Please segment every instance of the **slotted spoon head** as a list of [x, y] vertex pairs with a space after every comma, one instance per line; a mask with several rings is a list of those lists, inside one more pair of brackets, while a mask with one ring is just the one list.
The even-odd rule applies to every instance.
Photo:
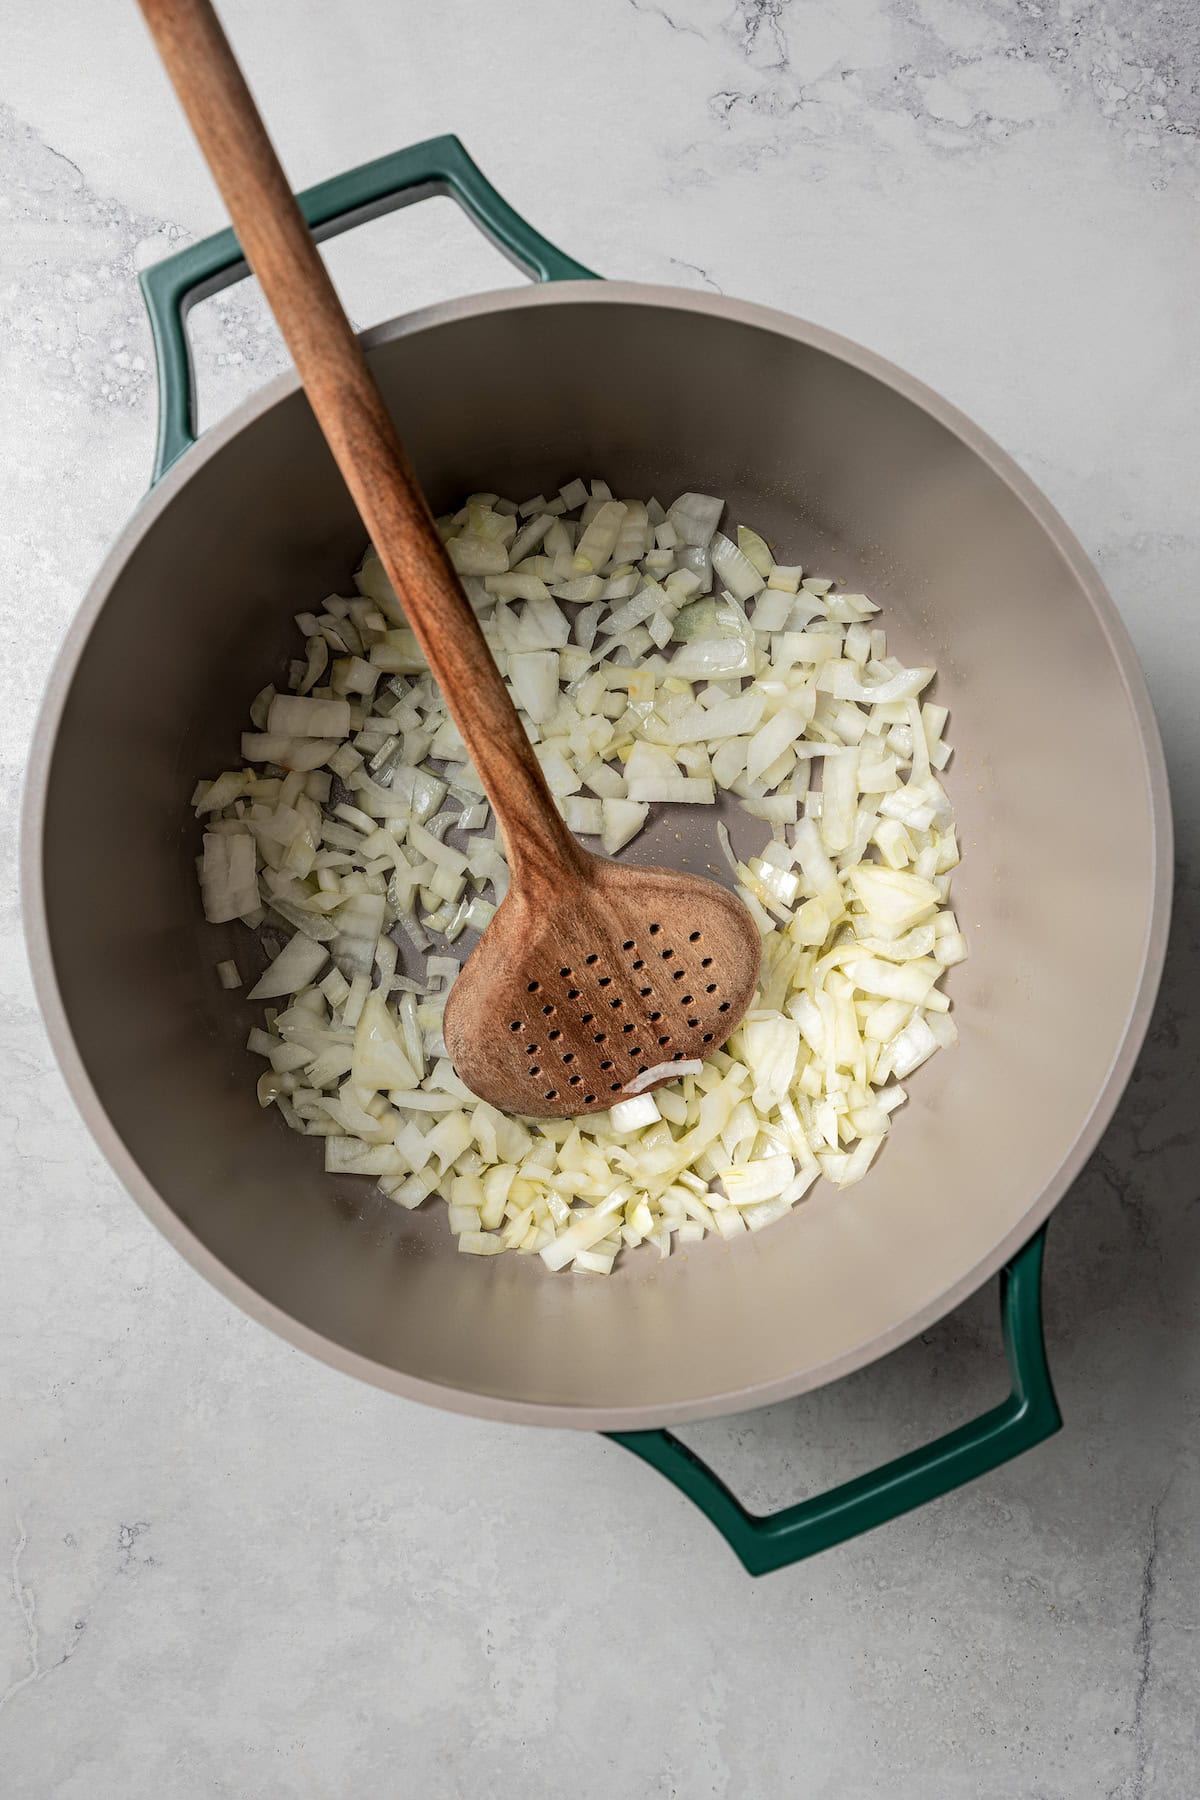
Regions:
[[[750, 914], [735, 896], [708, 880], [669, 869], [620, 865], [579, 850], [578, 867], [555, 869], [553, 881], [521, 884], [516, 880], [452, 989], [445, 1011], [444, 1037], [456, 1073], [477, 1096], [510, 1113], [565, 1117], [598, 1111], [671, 1078], [676, 1064], [708, 1058], [737, 1027], [753, 995], [760, 970], [761, 938]], [[663, 1074], [639, 1089], [638, 1076], [660, 1066]]]

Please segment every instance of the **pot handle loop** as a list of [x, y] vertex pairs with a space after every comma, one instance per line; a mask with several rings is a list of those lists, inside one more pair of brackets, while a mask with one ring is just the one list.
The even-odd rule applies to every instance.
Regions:
[[[388, 212], [437, 194], [455, 199], [476, 225], [517, 267], [537, 281], [595, 279], [594, 273], [558, 249], [517, 214], [489, 182], [456, 136], [446, 135], [411, 146], [313, 186], [296, 197], [318, 243]], [[159, 411], [152, 487], [195, 441], [193, 374], [185, 321], [191, 306], [250, 274], [233, 230], [226, 230], [185, 249], [142, 272], [140, 282], [153, 336], [159, 392]]]
[[925, 1446], [835, 1488], [768, 1515], [753, 1515], [697, 1456], [668, 1431], [652, 1430], [607, 1434], [667, 1477], [710, 1518], [752, 1576], [765, 1574], [804, 1559], [888, 1521], [994, 1469], [1055, 1433], [1062, 1423], [1047, 1363], [1042, 1323], [1041, 1284], [1045, 1227], [1000, 1272], [1001, 1325], [1012, 1390], [1006, 1401]]

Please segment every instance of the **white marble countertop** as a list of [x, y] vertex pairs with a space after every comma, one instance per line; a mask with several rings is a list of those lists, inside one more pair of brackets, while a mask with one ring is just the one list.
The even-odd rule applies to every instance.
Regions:
[[[5, 849], [0, 950], [4, 1252], [0, 1260], [0, 1788], [14, 1800], [188, 1800], [201, 1796], [777, 1800], [1185, 1800], [1200, 1789], [1195, 1696], [1200, 1647], [1198, 1062], [1200, 1058], [1200, 627], [1199, 34], [1191, 0], [1140, 8], [1110, 0], [446, 0], [228, 0], [222, 9], [298, 186], [431, 134], [456, 130], [503, 193], [554, 240], [600, 271], [742, 294], [815, 319], [874, 346], [944, 391], [1013, 452], [1066, 515], [1109, 581], [1147, 670], [1173, 773], [1182, 879], [1166, 985], [1149, 1045], [1113, 1127], [1049, 1233], [1048, 1330], [1066, 1432], [992, 1477], [824, 1557], [753, 1584], [700, 1514], [648, 1470], [602, 1439], [481, 1424], [404, 1404], [330, 1372], [248, 1322], [186, 1267], [121, 1192], [76, 1119], [38, 1023], [20, 937], [14, 866], [18, 791], [37, 700], [53, 651], [103, 551], [146, 487], [156, 401], [135, 270], [225, 221], [129, 0], [25, 6], [0, 4], [0, 417]], [[886, 1362], [806, 1401], [688, 1431], [753, 1505], [777, 1505], [932, 1436], [1000, 1391], [992, 1291]], [[359, 323], [513, 277], [445, 201], [362, 230], [331, 256]], [[195, 314], [206, 418], [282, 366], [275, 336], [246, 288]]]

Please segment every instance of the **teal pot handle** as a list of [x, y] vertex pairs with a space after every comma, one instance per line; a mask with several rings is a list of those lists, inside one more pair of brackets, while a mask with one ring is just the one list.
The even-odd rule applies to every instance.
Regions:
[[[594, 273], [562, 252], [523, 220], [488, 181], [456, 136], [447, 135], [422, 142], [315, 185], [296, 198], [318, 242], [389, 212], [436, 194], [455, 199], [481, 231], [524, 272], [536, 280], [595, 279]], [[193, 378], [185, 323], [189, 307], [244, 278], [250, 273], [233, 230], [226, 230], [183, 250], [143, 272], [140, 281], [153, 335], [159, 391], [159, 416], [152, 486], [195, 441]]]
[[[753, 1575], [784, 1567], [884, 1522], [996, 1467], [1054, 1433], [1062, 1425], [1045, 1357], [1040, 1307], [1044, 1228], [1001, 1273], [1001, 1323], [1013, 1389], [1006, 1402], [927, 1446], [822, 1495], [767, 1516], [752, 1515], [705, 1465], [672, 1434], [661, 1429], [610, 1435], [668, 1477], [706, 1513]], [[452, 196], [490, 240], [535, 281], [596, 279], [594, 273], [555, 247], [517, 214], [483, 175], [456, 136], [446, 135], [417, 144], [316, 185], [297, 197], [317, 241], [431, 195]], [[195, 441], [192, 373], [185, 322], [190, 307], [250, 273], [234, 233], [227, 229], [144, 271], [140, 278], [154, 341], [159, 387], [158, 433], [152, 486]]]
[[650, 1464], [698, 1505], [727, 1540], [751, 1576], [765, 1574], [804, 1559], [888, 1521], [994, 1469], [1055, 1433], [1062, 1425], [1046, 1357], [1042, 1321], [1041, 1288], [1045, 1227], [1004, 1268], [1000, 1277], [1001, 1324], [1012, 1389], [1006, 1401], [929, 1444], [831, 1490], [766, 1516], [750, 1513], [719, 1478], [669, 1431], [657, 1430], [608, 1434]]

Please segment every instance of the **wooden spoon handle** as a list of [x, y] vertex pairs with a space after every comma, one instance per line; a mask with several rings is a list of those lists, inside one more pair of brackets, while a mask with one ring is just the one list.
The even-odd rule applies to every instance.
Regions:
[[157, 48], [230, 214], [238, 239], [274, 313], [314, 412], [496, 811], [514, 874], [542, 880], [557, 862], [579, 867], [582, 852], [562, 821], [470, 604], [463, 593], [401, 442], [209, 0], [138, 0]]

